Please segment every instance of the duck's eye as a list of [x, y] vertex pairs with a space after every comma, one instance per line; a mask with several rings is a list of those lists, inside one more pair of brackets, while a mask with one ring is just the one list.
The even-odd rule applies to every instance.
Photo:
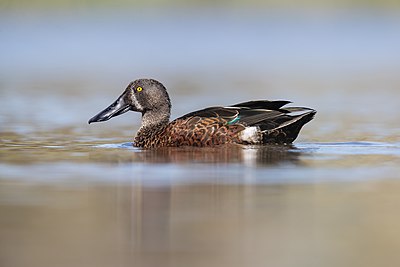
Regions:
[[143, 88], [139, 86], [139, 87], [136, 88], [137, 92], [141, 92], [143, 89]]

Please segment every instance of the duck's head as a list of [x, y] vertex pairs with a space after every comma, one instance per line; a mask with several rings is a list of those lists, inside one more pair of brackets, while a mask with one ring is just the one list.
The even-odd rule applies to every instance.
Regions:
[[151, 79], [139, 79], [130, 83], [120, 97], [109, 106], [89, 120], [88, 123], [106, 121], [114, 117], [122, 114], [130, 110], [132, 111], [141, 112], [143, 116], [143, 123], [156, 123], [160, 120], [162, 121], [167, 120], [168, 122], [170, 116], [171, 102], [165, 87], [158, 81]]

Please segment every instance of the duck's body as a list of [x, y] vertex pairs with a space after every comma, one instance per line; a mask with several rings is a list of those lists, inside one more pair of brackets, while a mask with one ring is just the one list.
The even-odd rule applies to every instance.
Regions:
[[[286, 103], [282, 101], [259, 101], [243, 103], [228, 107], [213, 107], [193, 112], [183, 116], [169, 123], [151, 127], [142, 127], [138, 132], [134, 140], [134, 146], [148, 148], [153, 147], [176, 146], [212, 146], [230, 143], [243, 144], [286, 143], [290, 143], [294, 141], [303, 125], [307, 122], [311, 120], [315, 113], [311, 110], [301, 110], [306, 112], [301, 115], [295, 116], [285, 115], [291, 113], [290, 109], [281, 109], [277, 107]], [[255, 103], [262, 105], [256, 109], [251, 107]]]
[[245, 102], [226, 107], [212, 107], [192, 112], [169, 122], [171, 105], [165, 87], [160, 83], [151, 79], [140, 79], [131, 83], [124, 92], [114, 103], [94, 117], [88, 122], [104, 121], [130, 110], [142, 112], [142, 125], [134, 139], [133, 146], [144, 148], [190, 146], [213, 146], [232, 143], [237, 144], [257, 144], [276, 143], [280, 144], [291, 143], [296, 139], [301, 128], [314, 117], [316, 111], [308, 108], [297, 107], [281, 108], [290, 101], [271, 101], [265, 100]]

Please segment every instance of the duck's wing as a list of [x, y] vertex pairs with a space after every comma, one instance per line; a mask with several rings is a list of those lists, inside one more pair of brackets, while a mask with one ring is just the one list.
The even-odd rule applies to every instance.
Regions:
[[278, 110], [282, 107], [290, 103], [291, 103], [291, 101], [281, 100], [274, 101], [264, 100], [258, 100], [254, 101], [249, 101], [236, 104], [231, 106], [232, 107], [237, 107], [251, 109], [261, 109]]
[[189, 113], [177, 119], [187, 119], [191, 117], [202, 117], [213, 118], [218, 117], [226, 123], [231, 125], [234, 124], [241, 124], [245, 126], [259, 126], [262, 131], [271, 130], [277, 128], [286, 126], [299, 120], [304, 114], [315, 112], [313, 109], [298, 107], [281, 108], [291, 102], [279, 100], [279, 101], [258, 100], [256, 101], [249, 101], [225, 107], [211, 107]]
[[236, 129], [244, 130], [248, 127], [256, 126], [262, 134], [264, 143], [290, 143], [294, 141], [302, 127], [313, 118], [316, 113], [313, 109], [302, 107], [291, 107], [283, 108], [290, 101], [277, 101], [259, 100], [253, 101], [245, 102], [225, 107], [211, 107], [189, 113], [177, 119], [186, 120], [193, 128], [204, 119], [213, 118], [214, 122], [226, 125], [231, 125]]
[[191, 112], [180, 117], [175, 120], [182, 120], [195, 117], [206, 118], [213, 118], [217, 117], [223, 119], [228, 120], [228, 121], [236, 118], [239, 114], [239, 110], [240, 109], [227, 107], [218, 106], [216, 107], [210, 107], [203, 109]]
[[314, 118], [316, 111], [312, 109], [303, 107], [291, 107], [283, 108], [283, 106], [289, 103], [288, 101], [251, 101], [234, 105], [236, 107], [240, 107], [244, 111], [239, 113], [239, 117], [243, 114], [248, 113], [248, 116], [243, 116], [243, 121], [250, 125], [258, 126], [262, 130], [264, 143], [292, 143], [297, 137], [302, 127]]
[[273, 111], [281, 111], [275, 114], [285, 113], [286, 111], [279, 109], [283, 106], [292, 102], [288, 101], [277, 101], [260, 100], [256, 101], [250, 101], [224, 107], [222, 106], [210, 107], [192, 112], [184, 115], [177, 119], [186, 119], [192, 117], [219, 117], [226, 120], [230, 123], [239, 121], [244, 122], [246, 118], [249, 119], [260, 113], [264, 113], [262, 117], [267, 116], [266, 112], [272, 113], [268, 115], [269, 118], [271, 116]]

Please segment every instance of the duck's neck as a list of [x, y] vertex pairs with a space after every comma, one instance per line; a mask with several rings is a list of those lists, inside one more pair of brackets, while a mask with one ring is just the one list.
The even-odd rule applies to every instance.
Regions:
[[163, 108], [163, 107], [158, 108], [160, 109], [155, 110], [151, 110], [147, 111], [142, 114], [142, 123], [139, 132], [145, 130], [154, 130], [152, 131], [162, 128], [169, 123], [170, 115], [170, 108], [168, 107]]

